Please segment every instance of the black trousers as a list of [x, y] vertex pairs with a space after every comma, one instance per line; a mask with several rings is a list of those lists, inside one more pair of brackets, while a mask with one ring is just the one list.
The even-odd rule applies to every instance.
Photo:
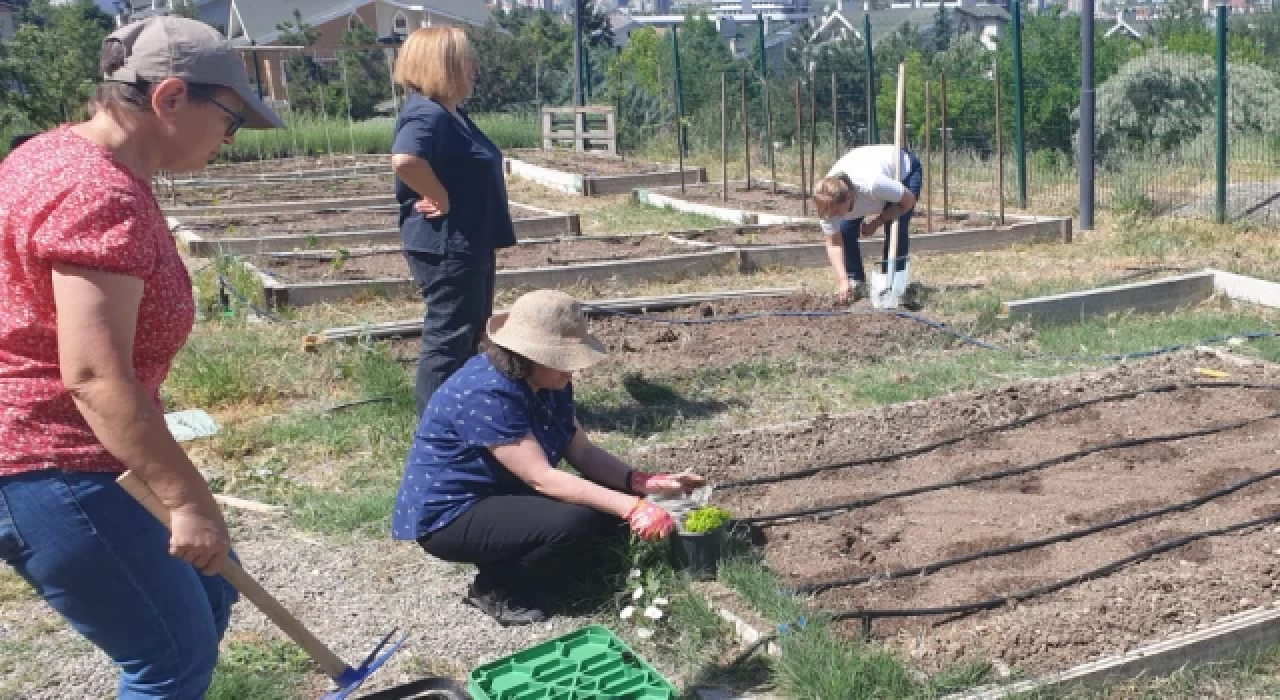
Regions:
[[625, 542], [626, 532], [619, 519], [588, 507], [567, 503], [539, 495], [501, 495], [483, 499], [445, 527], [418, 540], [427, 553], [445, 561], [474, 564], [478, 567], [477, 585], [483, 588], [499, 587], [508, 591], [545, 590], [566, 582], [566, 576], [581, 580], [589, 575], [596, 559], [594, 549], [608, 548], [615, 537], [619, 545]]
[[496, 271], [496, 258], [494, 252], [433, 254], [411, 251], [404, 251], [411, 275], [426, 305], [415, 389], [417, 413], [421, 415], [434, 391], [476, 353], [484, 334], [485, 325], [492, 312]]

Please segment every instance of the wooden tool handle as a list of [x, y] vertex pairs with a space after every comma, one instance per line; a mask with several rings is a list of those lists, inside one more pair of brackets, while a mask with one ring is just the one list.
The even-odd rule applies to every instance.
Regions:
[[[905, 63], [900, 63], [898, 73], [894, 138], [894, 159], [895, 179], [900, 182], [903, 174], [901, 170], [902, 152], [905, 139], [905, 84], [906, 70]], [[896, 267], [896, 260], [898, 256], [900, 227], [901, 216], [891, 221], [890, 234], [890, 242], [886, 264], [887, 286], [892, 287], [893, 277]]]
[[[298, 645], [332, 678], [338, 678], [348, 669], [347, 665], [319, 640], [277, 600], [269, 593], [236, 562], [229, 557], [219, 574], [252, 603]], [[144, 482], [131, 472], [126, 471], [117, 480], [118, 484], [166, 527], [170, 527], [170, 513], [168, 508]]]

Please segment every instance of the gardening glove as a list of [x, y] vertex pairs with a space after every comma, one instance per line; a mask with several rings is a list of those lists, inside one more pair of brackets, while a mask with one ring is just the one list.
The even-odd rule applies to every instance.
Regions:
[[651, 541], [662, 539], [674, 530], [675, 522], [667, 511], [656, 505], [642, 499], [638, 500], [625, 517], [632, 532], [642, 540]]
[[651, 474], [637, 471], [632, 474], [630, 486], [633, 492], [648, 495], [681, 495], [689, 493], [705, 484], [705, 478], [691, 472]]

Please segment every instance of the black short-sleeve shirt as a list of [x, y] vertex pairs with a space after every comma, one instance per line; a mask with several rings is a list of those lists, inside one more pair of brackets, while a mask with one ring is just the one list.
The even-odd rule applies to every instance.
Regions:
[[460, 121], [436, 101], [411, 91], [396, 123], [392, 153], [417, 156], [427, 161], [449, 195], [450, 211], [443, 216], [428, 219], [413, 209], [421, 196], [397, 178], [395, 182], [395, 191], [400, 210], [399, 220], [404, 250], [440, 254], [461, 252], [483, 254], [516, 244], [505, 187], [502, 157], [499, 149], [476, 126], [465, 112], [459, 108]]

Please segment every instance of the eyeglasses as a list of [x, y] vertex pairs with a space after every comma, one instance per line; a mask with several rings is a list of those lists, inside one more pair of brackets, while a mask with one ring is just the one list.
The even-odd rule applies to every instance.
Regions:
[[247, 119], [241, 114], [230, 109], [211, 96], [208, 101], [219, 108], [225, 113], [233, 119], [227, 127], [225, 134], [226, 138], [230, 138], [234, 136], [239, 129], [246, 123]]

